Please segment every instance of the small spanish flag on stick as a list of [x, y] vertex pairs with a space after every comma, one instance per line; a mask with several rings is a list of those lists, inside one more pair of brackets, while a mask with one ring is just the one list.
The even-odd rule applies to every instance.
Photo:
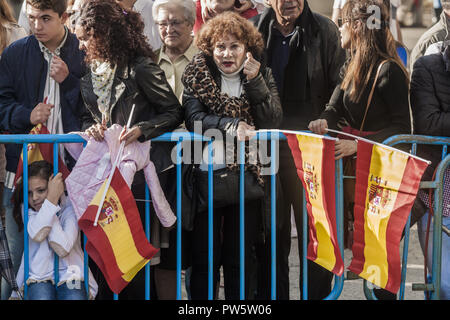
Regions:
[[[27, 148], [28, 160], [28, 165], [36, 161], [45, 160], [50, 163], [53, 163], [53, 145], [50, 143], [29, 143]], [[65, 165], [60, 156], [58, 156], [58, 171], [62, 173], [63, 179], [66, 179], [70, 173], [68, 169]], [[46, 126], [42, 124], [38, 124], [31, 130], [29, 134], [50, 134]], [[22, 176], [23, 172], [23, 152], [20, 157], [15, 176], [14, 181], [14, 186], [18, 179]]]
[[[158, 250], [149, 243], [144, 232], [138, 209], [131, 191], [118, 169], [115, 168], [109, 187], [106, 180], [78, 222], [80, 228], [87, 237], [86, 249], [89, 255], [95, 262], [102, 272], [110, 288], [114, 293], [118, 294], [150, 260]], [[97, 212], [100, 205], [105, 188], [108, 188], [98, 217]], [[93, 225], [97, 218], [99, 223]]]
[[349, 270], [370, 282], [393, 293], [397, 293], [400, 287], [401, 278], [400, 247], [401, 236], [418, 191], [421, 178], [429, 162], [399, 150], [380, 144], [374, 143], [364, 139], [358, 139], [357, 154], [354, 217], [354, 229], [353, 258]]
[[334, 158], [335, 148], [335, 139], [327, 137], [299, 132], [280, 131], [285, 134], [294, 159], [298, 175], [303, 185], [306, 195], [308, 218], [309, 216], [309, 240], [307, 258], [313, 261], [339, 276], [343, 275], [344, 265], [340, 249], [338, 244], [337, 233], [335, 198], [335, 162]]

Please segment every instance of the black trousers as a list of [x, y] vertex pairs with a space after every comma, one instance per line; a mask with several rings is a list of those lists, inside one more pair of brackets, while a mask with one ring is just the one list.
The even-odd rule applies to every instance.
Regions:
[[[213, 297], [216, 298], [217, 284], [220, 276], [219, 271], [220, 267], [223, 266], [225, 297], [226, 300], [240, 300], [240, 239], [239, 206], [235, 205], [222, 208], [218, 208], [214, 210], [213, 219]], [[208, 211], [197, 212], [194, 222], [194, 229], [192, 233], [192, 257], [191, 292], [193, 300], [208, 300]], [[259, 201], [249, 201], [245, 206], [245, 299], [253, 299], [256, 288], [256, 263], [255, 246], [259, 230], [261, 209]]]
[[[276, 236], [276, 284], [277, 282], [276, 295], [278, 300], [289, 300], [289, 259], [291, 244], [291, 206], [293, 207], [296, 226], [298, 235], [297, 242], [299, 250], [300, 276], [302, 282], [302, 256], [303, 252], [302, 247], [302, 217], [303, 205], [302, 196], [303, 188], [296, 169], [288, 144], [284, 141], [280, 141], [279, 160], [279, 176], [281, 184], [281, 188], [277, 188], [277, 193], [280, 193], [281, 198], [277, 203], [277, 212], [276, 221], [277, 225]], [[333, 274], [319, 265], [308, 260], [308, 299], [314, 300], [323, 299], [331, 292], [331, 285]], [[259, 268], [258, 279], [259, 284], [267, 283], [267, 286], [259, 286], [257, 299], [270, 299], [271, 268], [270, 259], [270, 242], [270, 234], [264, 245], [258, 247], [258, 266]]]

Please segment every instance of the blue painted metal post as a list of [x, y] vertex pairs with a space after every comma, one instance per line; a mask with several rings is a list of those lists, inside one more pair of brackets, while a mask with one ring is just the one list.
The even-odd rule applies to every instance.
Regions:
[[[145, 232], [147, 240], [150, 242], [150, 197], [149, 188], [147, 184], [145, 186]], [[145, 300], [150, 300], [150, 262], [148, 262], [145, 266]]]
[[213, 276], [213, 237], [213, 175], [212, 154], [213, 150], [212, 149], [212, 141], [209, 141], [208, 144], [208, 203], [208, 299], [213, 301], [213, 286], [214, 288], [213, 281], [214, 277]]
[[88, 254], [86, 250], [87, 237], [83, 234], [83, 245], [84, 265], [84, 285], [86, 293], [86, 295], [88, 298], [89, 300], [89, 293], [90, 295], [89, 288], [89, 271]]
[[240, 261], [240, 299], [245, 301], [245, 215], [245, 197], [244, 199], [245, 187], [244, 181], [245, 173], [245, 142], [241, 141], [239, 144], [240, 148], [240, 203]]
[[23, 189], [24, 195], [23, 194], [24, 204], [23, 202], [24, 209], [23, 214], [24, 220], [23, 218], [24, 226], [24, 299], [27, 300], [28, 287], [27, 282], [29, 275], [29, 252], [28, 229], [28, 180], [28, 144], [24, 142], [23, 147]]
[[181, 261], [182, 257], [181, 253], [182, 245], [181, 237], [182, 233], [182, 220], [181, 195], [182, 197], [181, 190], [181, 160], [182, 144], [183, 138], [180, 138], [177, 144], [177, 160], [176, 167], [177, 177], [176, 175], [177, 183], [177, 268], [177, 300], [181, 300]]
[[[83, 246], [84, 266], [84, 283], [86, 294], [89, 300], [89, 265], [88, 254], [86, 250], [87, 237], [83, 233]], [[86, 140], [83, 144], [83, 148], [85, 148], [87, 144]]]
[[[56, 176], [58, 172], [58, 154], [59, 156], [58, 147], [58, 143], [53, 143], [53, 176]], [[58, 255], [54, 252], [54, 273], [55, 289], [58, 285], [59, 281], [59, 259]]]
[[[336, 201], [336, 216], [337, 238], [342, 260], [344, 261], [344, 246], [343, 217], [344, 208], [343, 193], [343, 170], [342, 159], [336, 161], [335, 189]], [[332, 291], [324, 300], [336, 300], [340, 295], [342, 291], [344, 283], [344, 275], [340, 276], [334, 275], [335, 281]]]
[[[401, 281], [399, 293], [399, 300], [404, 300], [405, 292], [406, 278], [407, 268], [407, 264], [409, 245], [410, 230], [411, 220], [411, 213], [410, 213], [407, 220], [404, 231], [405, 233], [404, 239], [403, 254], [402, 266], [401, 275]], [[415, 142], [412, 146], [412, 154], [416, 155], [417, 149], [417, 145]]]
[[271, 141], [271, 155], [272, 159], [271, 166], [271, 299], [276, 301], [276, 239], [276, 184], [276, 155], [278, 151], [276, 148], [276, 141], [273, 137], [273, 133], [269, 133], [269, 137]]

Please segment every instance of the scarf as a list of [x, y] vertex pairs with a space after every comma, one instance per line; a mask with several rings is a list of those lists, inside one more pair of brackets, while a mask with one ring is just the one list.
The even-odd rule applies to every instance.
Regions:
[[[194, 56], [192, 60], [186, 67], [182, 77], [184, 87], [190, 89], [194, 97], [198, 99], [203, 105], [207, 107], [209, 113], [223, 117], [240, 118], [248, 124], [254, 127], [254, 120], [250, 112], [251, 106], [244, 89], [240, 97], [230, 97], [227, 93], [222, 93], [220, 88], [214, 79], [208, 66], [206, 56], [202, 51]], [[264, 185], [264, 181], [261, 176], [261, 165], [257, 156], [257, 148], [253, 148], [250, 152], [248, 144], [245, 145], [245, 169], [255, 174], [257, 180], [260, 185]], [[233, 144], [233, 148], [226, 148], [227, 159], [237, 159], [237, 146]], [[238, 170], [240, 165], [236, 162], [231, 164], [227, 164], [227, 168], [231, 170]], [[251, 151], [252, 159], [258, 159], [257, 164], [249, 164], [249, 157]]]
[[102, 115], [102, 120], [109, 121], [109, 116], [110, 102], [113, 83], [116, 70], [116, 65], [113, 69], [108, 62], [93, 61], [91, 67], [91, 71], [93, 90], [98, 97], [97, 101], [98, 107]]

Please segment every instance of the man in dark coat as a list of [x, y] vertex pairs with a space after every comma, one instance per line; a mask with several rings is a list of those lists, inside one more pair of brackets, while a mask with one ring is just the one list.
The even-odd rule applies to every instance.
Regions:
[[[308, 122], [319, 117], [339, 81], [339, 71], [345, 60], [345, 52], [340, 45], [338, 28], [330, 19], [311, 11], [306, 0], [269, 0], [270, 7], [260, 15], [251, 19], [262, 34], [266, 44], [267, 54], [267, 64], [272, 69], [280, 95], [283, 111], [283, 118], [281, 129], [302, 130], [307, 130]], [[277, 214], [277, 299], [289, 299], [289, 258], [291, 239], [291, 204], [294, 210], [296, 225], [299, 232], [299, 257], [301, 257], [302, 249], [301, 240], [302, 188], [287, 141], [281, 141], [279, 151], [279, 176], [281, 183], [281, 188], [277, 188], [277, 192], [281, 193], [282, 199]], [[332, 274], [315, 263], [308, 263], [309, 278], [308, 299], [321, 299], [327, 296], [331, 290]], [[270, 283], [269, 272], [263, 272], [261, 282]], [[270, 298], [270, 292], [260, 292], [261, 298]], [[269, 248], [265, 247], [261, 250], [268, 255]], [[268, 263], [270, 258], [266, 257]]]

